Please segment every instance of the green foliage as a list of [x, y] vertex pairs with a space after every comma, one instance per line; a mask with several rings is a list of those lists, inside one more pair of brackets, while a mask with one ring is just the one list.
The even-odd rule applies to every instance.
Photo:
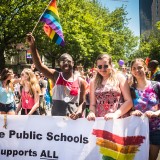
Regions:
[[[67, 52], [71, 54], [75, 60], [75, 64], [82, 63], [86, 67], [93, 66], [96, 58], [99, 53], [107, 53], [112, 55], [114, 61], [118, 61], [120, 59], [127, 59], [133, 51], [137, 44], [137, 38], [133, 36], [133, 34], [126, 26], [128, 20], [126, 17], [127, 14], [124, 7], [119, 8], [112, 12], [109, 12], [109, 10], [100, 6], [97, 1], [92, 2], [88, 0], [59, 0], [58, 7], [65, 40], [66, 44], [65, 47], [61, 47], [53, 43], [44, 33], [42, 28], [43, 24], [39, 23], [36, 29], [34, 34], [37, 41], [37, 46], [40, 53], [42, 54], [52, 62], [56, 62], [55, 61], [62, 53]], [[15, 44], [19, 42], [25, 42], [25, 37], [27, 33], [32, 31], [41, 14], [44, 10], [48, 2], [43, 0], [2, 0], [0, 8], [0, 47], [1, 45], [0, 55], [3, 55], [4, 50], [7, 51]], [[9, 55], [13, 55], [13, 52], [5, 52]]]
[[[48, 50], [48, 46], [42, 50], [48, 51], [46, 56], [49, 52], [52, 52], [53, 57], [57, 57], [64, 52], [70, 53], [74, 58], [75, 64], [82, 63], [86, 67], [93, 66], [96, 58], [99, 53], [107, 53], [113, 56], [113, 60], [118, 61], [120, 58], [127, 59], [129, 55], [137, 45], [137, 38], [133, 36], [133, 33], [126, 27], [125, 27], [129, 20], [126, 17], [127, 13], [125, 12], [125, 8], [121, 7], [110, 13], [107, 9], [100, 6], [97, 2], [93, 2], [86, 0], [76, 1], [78, 0], [60, 0], [58, 5], [60, 17], [66, 44], [65, 49], [58, 46], [53, 45], [52, 41], [52, 47]], [[40, 49], [44, 45], [39, 45]], [[50, 46], [49, 42], [46, 43]]]
[[0, 60], [1, 58], [2, 62], [0, 65], [0, 69], [4, 68], [4, 61], [5, 63], [4, 55], [4, 51], [6, 52], [7, 56], [10, 56], [14, 54], [15, 44], [19, 43], [20, 42], [24, 42], [27, 33], [32, 31], [33, 28], [43, 10], [46, 3], [48, 3], [43, 0], [12, 0], [1, 0], [0, 9]]
[[152, 59], [154, 59], [159, 60], [160, 58], [160, 32], [158, 26], [159, 26], [159, 22], [155, 25], [156, 27], [154, 29], [149, 32], [146, 32], [142, 35], [140, 45], [139, 53], [141, 53], [141, 55], [143, 58], [150, 57]]
[[156, 24], [157, 29], [160, 30], [160, 22], [159, 20]]

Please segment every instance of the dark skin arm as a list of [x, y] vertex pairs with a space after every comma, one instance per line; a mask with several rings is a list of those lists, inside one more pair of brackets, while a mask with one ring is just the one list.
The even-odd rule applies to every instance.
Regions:
[[[27, 35], [27, 41], [30, 48], [32, 54], [32, 58], [35, 65], [38, 70], [44, 74], [44, 76], [52, 80], [54, 84], [55, 84], [57, 77], [58, 79], [59, 73], [60, 72], [58, 72], [54, 69], [50, 69], [42, 63], [37, 49], [36, 46], [35, 39], [31, 33], [30, 33], [28, 34]], [[81, 117], [83, 110], [83, 109], [85, 105], [85, 82], [81, 81], [80, 96], [80, 100], [79, 104], [80, 104], [78, 108], [77, 112], [70, 115], [68, 116], [73, 119], [77, 119], [77, 118]]]
[[32, 56], [33, 61], [37, 69], [44, 74], [44, 76], [50, 79], [54, 82], [55, 82], [55, 78], [56, 80], [59, 74], [55, 69], [50, 69], [45, 65], [41, 62], [41, 59], [39, 55], [38, 50], [37, 50], [34, 36], [30, 33], [28, 34], [27, 35], [27, 42], [30, 48]]

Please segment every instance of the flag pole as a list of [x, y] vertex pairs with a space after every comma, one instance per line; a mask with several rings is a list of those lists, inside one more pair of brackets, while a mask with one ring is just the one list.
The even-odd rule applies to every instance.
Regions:
[[40, 20], [44, 13], [45, 12], [52, 1], [53, 0], [50, 0], [49, 4], [47, 6], [39, 18], [32, 31], [31, 33], [32, 35], [35, 30], [37, 26], [40, 21]]

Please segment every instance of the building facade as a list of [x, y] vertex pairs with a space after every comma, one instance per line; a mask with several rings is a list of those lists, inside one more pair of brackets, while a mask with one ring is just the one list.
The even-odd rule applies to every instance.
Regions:
[[155, 25], [157, 21], [160, 21], [160, 0], [139, 0], [139, 7], [140, 23], [140, 34], [142, 34], [146, 31], [148, 31], [154, 28], [154, 24]]
[[144, 32], [152, 29], [152, 1], [154, 0], [139, 0], [139, 11], [140, 19], [139, 17], [140, 21], [140, 34], [144, 33]]
[[160, 0], [153, 0], [152, 7], [152, 26], [154, 26], [158, 20], [159, 22], [160, 20]]
[[[14, 73], [18, 74], [19, 75], [24, 68], [31, 68], [31, 64], [33, 63], [31, 53], [29, 49], [25, 47], [23, 43], [18, 43], [20, 44], [16, 44], [17, 55], [13, 56], [8, 56], [10, 57], [5, 56], [6, 66], [13, 69]], [[51, 67], [52, 65], [53, 64], [49, 63], [47, 59], [43, 56], [41, 56], [41, 60], [46, 66]]]

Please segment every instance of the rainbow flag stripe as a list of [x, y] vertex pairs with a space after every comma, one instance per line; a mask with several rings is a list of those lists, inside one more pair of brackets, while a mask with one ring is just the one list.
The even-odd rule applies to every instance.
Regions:
[[111, 157], [115, 160], [133, 160], [135, 156], [135, 153], [131, 153], [125, 154], [111, 150], [111, 149], [101, 147], [100, 149], [100, 153], [103, 154], [103, 157]]
[[26, 57], [27, 59], [32, 58], [31, 52], [32, 51], [28, 50], [27, 51]]
[[100, 147], [100, 151], [99, 152], [103, 155], [102, 158], [104, 160], [133, 160], [135, 156], [135, 155], [139, 150], [139, 148], [143, 142], [145, 138], [144, 136], [133, 136], [121, 137], [110, 132], [103, 130], [96, 130], [94, 129], [92, 133], [94, 135], [97, 137], [96, 144]]
[[45, 23], [44, 27], [43, 28], [45, 32], [50, 38], [53, 41], [57, 44], [62, 46], [66, 45], [64, 43], [64, 39], [62, 29], [60, 22], [60, 19], [58, 13], [56, 2], [56, 0], [52, 0], [48, 7], [40, 19], [40, 21]]
[[112, 149], [112, 150], [120, 152], [125, 154], [128, 153], [136, 153], [138, 150], [139, 145], [131, 145], [125, 146], [115, 143], [112, 142], [112, 141], [101, 139], [103, 138], [97, 138], [96, 144], [101, 147], [108, 148]]
[[110, 140], [110, 141], [123, 145], [141, 145], [139, 144], [143, 143], [143, 140], [146, 138], [142, 136], [135, 136], [121, 137], [117, 135], [115, 135], [107, 131], [101, 130], [93, 130], [92, 134], [95, 135], [97, 136], [95, 137], [100, 137], [104, 139]]

